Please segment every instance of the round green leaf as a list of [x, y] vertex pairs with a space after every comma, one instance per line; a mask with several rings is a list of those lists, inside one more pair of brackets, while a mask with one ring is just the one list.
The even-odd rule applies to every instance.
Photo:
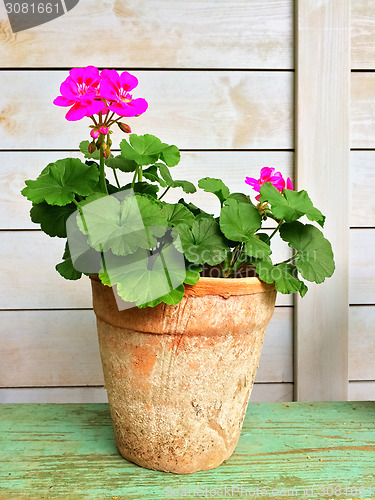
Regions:
[[318, 283], [322, 283], [325, 279], [333, 274], [335, 266], [331, 244], [323, 235], [319, 229], [309, 224], [305, 225], [297, 221], [283, 224], [280, 228], [280, 237], [289, 244], [289, 247], [296, 249], [298, 252], [295, 260], [297, 269], [306, 280]]
[[247, 242], [261, 226], [261, 216], [256, 207], [252, 204], [242, 203], [234, 199], [226, 200], [226, 204], [222, 207], [220, 217], [220, 227], [225, 237], [233, 241]]
[[95, 165], [87, 165], [83, 163], [78, 159], [72, 158], [67, 158], [49, 164], [47, 169], [35, 180], [26, 180], [27, 187], [22, 190], [22, 194], [34, 203], [38, 204], [44, 201], [51, 205], [57, 205], [62, 206], [71, 203], [77, 194], [81, 196], [87, 196], [94, 192], [99, 179], [99, 172]]

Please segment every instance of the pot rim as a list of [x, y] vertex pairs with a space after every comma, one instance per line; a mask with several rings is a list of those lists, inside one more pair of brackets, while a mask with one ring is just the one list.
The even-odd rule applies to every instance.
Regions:
[[274, 283], [270, 284], [263, 282], [257, 277], [224, 278], [200, 277], [196, 285], [189, 285], [185, 284], [185, 295], [203, 296], [206, 295], [220, 295], [226, 297], [236, 295], [246, 295], [267, 292], [275, 290]]

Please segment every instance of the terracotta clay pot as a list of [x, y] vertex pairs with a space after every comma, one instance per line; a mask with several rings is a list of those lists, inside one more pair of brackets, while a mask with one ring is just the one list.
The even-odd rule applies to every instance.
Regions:
[[258, 365], [266, 327], [273, 313], [276, 295], [274, 286], [263, 283], [256, 278], [223, 279], [217, 278], [201, 278], [196, 286], [186, 286], [183, 301], [175, 306], [161, 304], [153, 308], [118, 310], [112, 289], [103, 285], [95, 277], [92, 281], [94, 310], [96, 314], [101, 356], [117, 447], [123, 457], [145, 468], [182, 474], [214, 468], [230, 457], [237, 444]]

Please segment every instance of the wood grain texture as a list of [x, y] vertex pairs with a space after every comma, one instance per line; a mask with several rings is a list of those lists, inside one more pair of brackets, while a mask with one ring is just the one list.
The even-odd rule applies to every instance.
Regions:
[[353, 227], [375, 227], [375, 151], [352, 151], [350, 157], [350, 225]]
[[350, 142], [352, 148], [375, 148], [375, 73], [351, 73], [351, 119]]
[[[5, 325], [0, 334], [0, 340], [2, 347], [0, 355], [0, 387], [86, 386], [96, 386], [104, 384], [97, 337], [95, 317], [92, 310], [84, 310], [52, 311], [0, 311], [0, 323]], [[258, 382], [293, 382], [292, 362], [293, 350], [292, 346], [293, 312], [292, 307], [281, 307], [276, 309], [268, 327], [256, 380]]]
[[[135, 133], [152, 133], [183, 149], [293, 149], [293, 74], [289, 72], [201, 71], [147, 71], [137, 70], [133, 72], [138, 78], [140, 83], [133, 95], [146, 97], [150, 106], [145, 114], [136, 119], [128, 119], [129, 123]], [[15, 70], [0, 73], [0, 84], [3, 90], [0, 99], [0, 128], [2, 132], [2, 149], [74, 149], [78, 147], [77, 140], [88, 138], [89, 119], [67, 123], [64, 118], [66, 109], [55, 106], [51, 103], [58, 94], [60, 84], [67, 75], [67, 71], [30, 71], [24, 72]], [[375, 73], [351, 73], [351, 130], [350, 143], [352, 148], [375, 148]], [[122, 138], [121, 133], [116, 131], [113, 143]], [[333, 134], [329, 141], [336, 141]], [[189, 94], [189, 101], [184, 97]]]
[[[127, 120], [133, 131], [138, 134], [151, 133], [170, 144], [175, 144], [182, 149], [293, 149], [292, 113], [293, 109], [293, 74], [289, 72], [201, 71], [133, 71], [140, 81], [133, 93], [133, 97], [145, 97], [150, 105], [147, 112], [140, 117]], [[0, 98], [0, 128], [2, 136], [1, 149], [77, 149], [80, 141], [89, 138], [89, 119], [68, 123], [64, 117], [67, 109], [52, 105], [53, 99], [58, 95], [60, 84], [68, 75], [67, 71], [8, 71], [0, 73], [0, 86], [2, 90]], [[118, 129], [113, 136], [113, 143], [117, 144], [124, 135]]]
[[375, 305], [375, 267], [374, 263], [375, 245], [375, 229], [350, 229], [350, 249], [349, 272], [350, 281], [349, 294], [349, 298], [350, 304], [371, 304]]
[[374, 333], [375, 317], [375, 306], [354, 306], [349, 308], [349, 380], [359, 381], [362, 380], [375, 380], [375, 337]]
[[[56, 404], [67, 403], [107, 403], [108, 401], [106, 390], [102, 387], [35, 387], [33, 388], [0, 388], [0, 404], [3, 403], [11, 404], [16, 403], [52, 403]], [[283, 402], [293, 401], [293, 383], [255, 383], [251, 395], [251, 402]]]
[[348, 361], [348, 269], [349, 163], [349, 79], [350, 73], [349, 56], [350, 2], [340, 2], [305, 0], [296, 3], [296, 40], [297, 48], [296, 71], [296, 175], [298, 188], [308, 186], [309, 194], [316, 204], [328, 218], [324, 233], [332, 244], [335, 256], [336, 272], [324, 285], [309, 285], [309, 292], [303, 300], [296, 299], [296, 310], [295, 379], [297, 400], [347, 400]]
[[[293, 153], [280, 151], [273, 152], [215, 151], [182, 151], [180, 164], [174, 168], [172, 173], [175, 178], [189, 180], [197, 186], [198, 180], [207, 176], [222, 179], [232, 192], [240, 192], [251, 193], [254, 199], [255, 192], [244, 182], [246, 177], [259, 177], [260, 169], [265, 166], [273, 166], [286, 177], [294, 178]], [[39, 227], [31, 222], [29, 215], [31, 204], [27, 199], [20, 195], [27, 179], [35, 179], [46, 165], [59, 159], [71, 156], [84, 158], [78, 152], [6, 152], [1, 154], [2, 166], [0, 174], [0, 229], [34, 229]], [[197, 204], [210, 213], [218, 215], [220, 210], [220, 204], [215, 196], [200, 189], [192, 195], [187, 195], [180, 189], [169, 190], [164, 199], [169, 202], [176, 202], [182, 197]], [[120, 182], [128, 183], [132, 178], [131, 174], [118, 173]], [[111, 178], [111, 171], [107, 168], [108, 178]]]
[[354, 69], [375, 69], [375, 3], [371, 0], [353, 0], [351, 3], [351, 67]]
[[353, 381], [349, 382], [348, 391], [348, 401], [375, 401], [375, 380], [370, 381], [363, 381], [355, 382]]
[[[232, 498], [243, 498], [244, 490], [266, 490], [257, 496], [281, 499], [293, 494], [297, 498], [316, 498], [323, 486], [334, 485], [342, 488], [342, 494], [336, 498], [373, 498], [373, 467], [375, 456], [374, 425], [374, 404], [368, 402], [342, 403], [266, 403], [249, 405], [238, 445], [231, 458], [214, 470], [179, 476], [143, 469], [121, 458], [115, 446], [108, 404], [78, 405], [4, 405], [0, 417], [2, 464], [0, 475], [0, 498], [7, 499], [14, 497], [21, 500], [27, 498], [94, 498], [153, 499], [180, 498], [182, 490], [194, 492], [207, 487], [209, 492], [228, 487]], [[345, 494], [345, 488], [356, 486], [357, 495]], [[314, 495], [307, 493], [312, 487]], [[358, 493], [360, 487], [365, 488]]]
[[[224, 0], [210, 0], [203, 2], [156, 0], [90, 0], [88, 9], [87, 3], [82, 1], [70, 12], [55, 21], [13, 35], [2, 4], [0, 10], [2, 36], [0, 40], [0, 58], [4, 67], [71, 67], [92, 64], [102, 67], [113, 66], [126, 67], [203, 68], [293, 68], [293, 23], [292, 0], [239, 0], [228, 2]], [[100, 49], [93, 51], [93, 36], [100, 41]]]

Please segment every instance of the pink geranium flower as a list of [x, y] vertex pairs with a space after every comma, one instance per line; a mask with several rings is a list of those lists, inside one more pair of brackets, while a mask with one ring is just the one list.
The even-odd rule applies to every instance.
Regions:
[[73, 121], [79, 120], [86, 116], [90, 116], [98, 113], [105, 108], [105, 103], [101, 100], [99, 92], [100, 80], [99, 70], [93, 66], [88, 66], [84, 68], [74, 68], [70, 71], [69, 75], [60, 87], [61, 96], [59, 96], [53, 101], [55, 105], [68, 107], [72, 106], [66, 115], [66, 120]]
[[[293, 185], [289, 177], [285, 180], [280, 172], [275, 172], [275, 168], [267, 167], [263, 167], [260, 172], [260, 178], [258, 179], [247, 177], [246, 178], [245, 182], [252, 187], [255, 191], [260, 192], [260, 187], [265, 183], [269, 182], [281, 192], [286, 188], [287, 189], [294, 190]], [[261, 195], [257, 195], [255, 199], [259, 201]]]
[[123, 72], [120, 76], [116, 70], [108, 70], [106, 69], [101, 72], [102, 81], [100, 87], [100, 95], [108, 101], [108, 109], [116, 113], [120, 116], [132, 117], [137, 116], [143, 113], [147, 110], [148, 105], [146, 100], [142, 98], [133, 99], [131, 94], [129, 92], [135, 88], [138, 85], [138, 81], [136, 77], [127, 72]]

